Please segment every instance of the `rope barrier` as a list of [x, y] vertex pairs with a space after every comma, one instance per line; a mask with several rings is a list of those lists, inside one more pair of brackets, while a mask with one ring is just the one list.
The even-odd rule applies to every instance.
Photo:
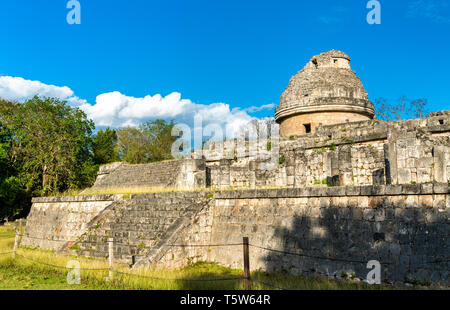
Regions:
[[[128, 273], [115, 270], [113, 272], [124, 275], [151, 279], [155, 280], [170, 281], [175, 281], [198, 282], [205, 282], [228, 281], [233, 281], [246, 279], [243, 277], [225, 278], [207, 279], [194, 279], [172, 278], [163, 278], [148, 276]], [[60, 269], [73, 270], [73, 268], [70, 268], [42, 262], [16, 253], [16, 255], [30, 261], [43, 265]], [[80, 268], [81, 271], [110, 271], [110, 268]], [[11, 253], [13, 252], [8, 252]]]
[[257, 280], [253, 280], [255, 279], [251, 278], [250, 281], [253, 282], [269, 287], [281, 290], [288, 290], [284, 288], [283, 288], [264, 282]]
[[244, 244], [242, 243], [237, 243], [235, 244], [216, 244], [198, 245], [191, 245], [173, 244], [166, 245], [164, 246], [175, 247], [214, 247], [231, 246], [241, 246]]
[[[62, 269], [66, 269], [73, 270], [73, 268], [63, 267], [65, 266], [60, 266], [42, 262], [39, 261], [22, 255], [17, 253], [16, 254], [16, 255], [30, 261], [40, 264], [56, 268]], [[80, 268], [80, 270], [87, 271], [107, 271], [111, 269], [107, 268]]]
[[228, 278], [206, 279], [193, 279], [173, 278], [162, 278], [149, 276], [134, 274], [117, 271], [113, 271], [119, 274], [144, 278], [147, 278], [155, 280], [172, 281], [176, 281], [197, 282], [206, 282], [225, 281], [229, 281], [242, 280], [246, 278], [242, 277]]
[[[367, 261], [351, 260], [342, 259], [336, 258], [331, 258], [318, 256], [314, 256], [305, 254], [296, 253], [284, 251], [273, 249], [263, 247], [251, 244], [249, 244], [250, 246], [264, 250], [278, 253], [288, 255], [292, 255], [296, 256], [312, 258], [319, 259], [335, 261], [347, 262], [358, 263], [367, 264]], [[380, 263], [383, 264], [390, 264], [388, 263]]]

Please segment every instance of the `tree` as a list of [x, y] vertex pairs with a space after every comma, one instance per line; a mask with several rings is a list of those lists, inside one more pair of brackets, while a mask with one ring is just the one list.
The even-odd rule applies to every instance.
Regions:
[[118, 140], [119, 156], [122, 160], [133, 164], [146, 163], [172, 159], [171, 148], [177, 137], [171, 135], [172, 129], [174, 125], [173, 121], [168, 123], [163, 120], [156, 120], [143, 123], [137, 128], [128, 127], [119, 129], [117, 131]]
[[119, 157], [117, 146], [118, 137], [116, 131], [107, 127], [105, 130], [99, 130], [93, 139], [93, 143], [92, 147], [93, 153], [93, 160], [94, 164], [99, 165], [111, 163], [120, 160]]
[[375, 100], [375, 105], [377, 118], [382, 120], [389, 121], [397, 121], [410, 119], [423, 118], [428, 115], [427, 110], [426, 112], [427, 99], [421, 99], [411, 100], [403, 96], [398, 99], [397, 103], [389, 104], [385, 98], [379, 98]]
[[173, 121], [168, 123], [163, 120], [157, 120], [149, 122], [143, 123], [140, 127], [140, 129], [144, 135], [148, 138], [150, 144], [148, 156], [148, 162], [154, 162], [166, 160], [173, 159], [171, 152], [172, 144], [176, 141], [177, 137], [172, 136], [172, 130], [175, 125]]
[[12, 133], [4, 126], [3, 126], [0, 118], [0, 219], [7, 218], [18, 214], [28, 205], [28, 201], [30, 197], [22, 187], [20, 178], [10, 161], [11, 147]]
[[37, 189], [43, 194], [56, 191], [60, 191], [70, 188], [81, 187], [90, 182], [92, 175], [92, 165], [90, 165], [90, 147], [92, 140], [91, 136], [94, 125], [92, 121], [87, 119], [86, 114], [78, 108], [72, 108], [64, 101], [54, 98], [41, 98], [36, 96], [22, 104], [6, 102], [0, 110], [2, 116], [1, 121], [13, 134], [11, 142], [11, 151], [10, 162], [19, 170], [19, 174], [23, 175], [22, 182], [27, 192]]

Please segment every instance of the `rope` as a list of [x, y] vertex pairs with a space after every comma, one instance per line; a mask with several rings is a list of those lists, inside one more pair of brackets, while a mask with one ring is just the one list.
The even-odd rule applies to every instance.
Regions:
[[265, 286], [281, 290], [287, 290], [287, 289], [279, 287], [274, 285], [268, 284], [268, 283], [256, 280], [255, 281], [252, 277], [251, 280], [250, 278], [251, 282], [253, 282], [264, 285]]
[[[66, 269], [73, 270], [73, 268], [70, 268], [62, 266], [55, 265], [38, 261], [39, 260], [32, 259], [22, 255], [16, 253], [16, 255], [21, 257], [27, 260], [40, 264], [56, 268], [62, 269]], [[104, 271], [111, 270], [108, 268], [91, 268], [93, 269], [87, 268], [80, 268], [80, 270], [87, 271]]]
[[242, 243], [238, 243], [236, 244], [215, 244], [197, 245], [191, 245], [173, 244], [166, 245], [164, 246], [175, 247], [214, 247], [231, 246], [241, 246], [244, 244]]
[[[171, 281], [175, 281], [198, 282], [205, 282], [228, 281], [232, 281], [245, 279], [242, 277], [227, 278], [205, 279], [192, 279], [162, 278], [154, 277], [129, 273], [121, 272], [113, 269], [113, 272], [124, 275], [133, 276], [152, 279], [156, 280]], [[74, 270], [71, 268], [65, 267], [42, 262], [19, 254], [16, 255], [33, 262], [47, 266], [61, 269], [65, 269]], [[110, 268], [80, 268], [80, 270], [85, 271], [110, 271]]]
[[113, 271], [119, 274], [138, 277], [147, 278], [155, 280], [172, 281], [176, 281], [197, 282], [205, 282], [226, 281], [230, 281], [241, 280], [245, 279], [244, 277], [228, 278], [207, 279], [193, 279], [173, 278], [162, 278], [149, 276], [134, 274], [117, 271]]
[[[336, 258], [332, 258], [316, 256], [313, 256], [305, 254], [296, 253], [278, 250], [263, 247], [250, 244], [248, 245], [250, 246], [268, 251], [280, 253], [281, 254], [298, 256], [302, 257], [306, 257], [318, 259], [329, 260], [334, 261], [349, 262], [367, 264], [367, 261], [352, 260], [348, 260]], [[389, 264], [387, 263], [380, 263], [383, 264]]]

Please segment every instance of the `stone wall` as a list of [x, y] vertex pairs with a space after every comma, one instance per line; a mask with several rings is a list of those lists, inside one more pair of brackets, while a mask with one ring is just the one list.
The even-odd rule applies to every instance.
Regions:
[[[182, 192], [132, 195], [128, 198], [106, 196], [102, 198], [88, 197], [49, 198], [35, 201], [28, 219], [25, 234], [32, 238], [24, 238], [22, 245], [34, 246], [88, 256], [106, 257], [108, 248], [107, 239], [114, 238], [114, 256], [118, 260], [131, 265], [133, 255], [137, 262], [135, 266], [180, 267], [195, 261], [215, 261], [224, 265], [238, 268], [242, 268], [242, 237], [246, 236], [250, 238], [251, 269], [256, 270], [286, 270], [294, 274], [307, 273], [318, 273], [332, 276], [347, 272], [363, 279], [367, 274], [366, 264], [370, 260], [381, 261], [383, 279], [387, 281], [399, 281], [414, 280], [426, 283], [448, 283], [449, 261], [449, 220], [450, 206], [449, 187], [447, 183], [424, 184], [266, 189], [216, 192], [213, 196], [205, 192]], [[299, 254], [304, 256], [286, 255], [264, 250], [258, 247]]]
[[191, 157], [205, 160], [207, 172], [207, 186], [220, 189], [231, 188], [255, 188], [263, 186], [272, 187], [331, 186], [397, 184], [407, 184], [450, 181], [450, 138], [449, 113], [442, 111], [424, 119], [411, 120], [404, 122], [385, 122], [378, 120], [355, 122], [318, 127], [316, 132], [279, 141], [275, 139], [250, 140], [236, 139], [210, 143], [201, 152], [197, 151]]
[[187, 189], [192, 189], [200, 187], [205, 187], [205, 166], [202, 160], [187, 159], [185, 160], [177, 160], [137, 165], [133, 165], [126, 163], [115, 163], [102, 166], [99, 171], [97, 179], [93, 187], [95, 189], [121, 187], [119, 188], [134, 187], [169, 187]]
[[[330, 276], [339, 276], [344, 272], [365, 279], [368, 272], [366, 265], [369, 260], [378, 260], [382, 265], [382, 279], [388, 282], [418, 281], [424, 283], [449, 283], [449, 224], [450, 202], [448, 184], [424, 184], [420, 185], [405, 185], [290, 189], [270, 190], [226, 191], [216, 193], [214, 206], [198, 215], [195, 224], [179, 233], [173, 244], [193, 244], [194, 236], [203, 232], [211, 231], [207, 238], [196, 244], [208, 244], [213, 246], [204, 248], [200, 247], [170, 248], [165, 255], [153, 263], [162, 266], [178, 267], [197, 260], [215, 261], [230, 267], [242, 268], [242, 246], [217, 246], [213, 245], [241, 243], [243, 235], [249, 237], [250, 243], [250, 256], [251, 270], [287, 271], [294, 274], [317, 273]], [[257, 248], [263, 247], [285, 252], [301, 254], [305, 256], [286, 255]]]
[[76, 241], [79, 236], [85, 231], [90, 221], [121, 198], [121, 195], [100, 195], [98, 196], [81, 196], [33, 198], [31, 210], [27, 218], [27, 223], [21, 243], [22, 246], [35, 247], [52, 250], [58, 250], [62, 247], [69, 241]]

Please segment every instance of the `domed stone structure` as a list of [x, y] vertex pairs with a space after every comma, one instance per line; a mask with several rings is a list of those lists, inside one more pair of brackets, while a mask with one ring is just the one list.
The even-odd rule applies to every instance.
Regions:
[[280, 104], [276, 109], [275, 117], [280, 126], [280, 135], [285, 136], [300, 135], [312, 132], [319, 124], [325, 125], [374, 119], [374, 104], [368, 100], [368, 94], [365, 90], [360, 80], [350, 66], [350, 56], [340, 51], [332, 50], [313, 57], [304, 68], [292, 77], [286, 89], [280, 98]]

